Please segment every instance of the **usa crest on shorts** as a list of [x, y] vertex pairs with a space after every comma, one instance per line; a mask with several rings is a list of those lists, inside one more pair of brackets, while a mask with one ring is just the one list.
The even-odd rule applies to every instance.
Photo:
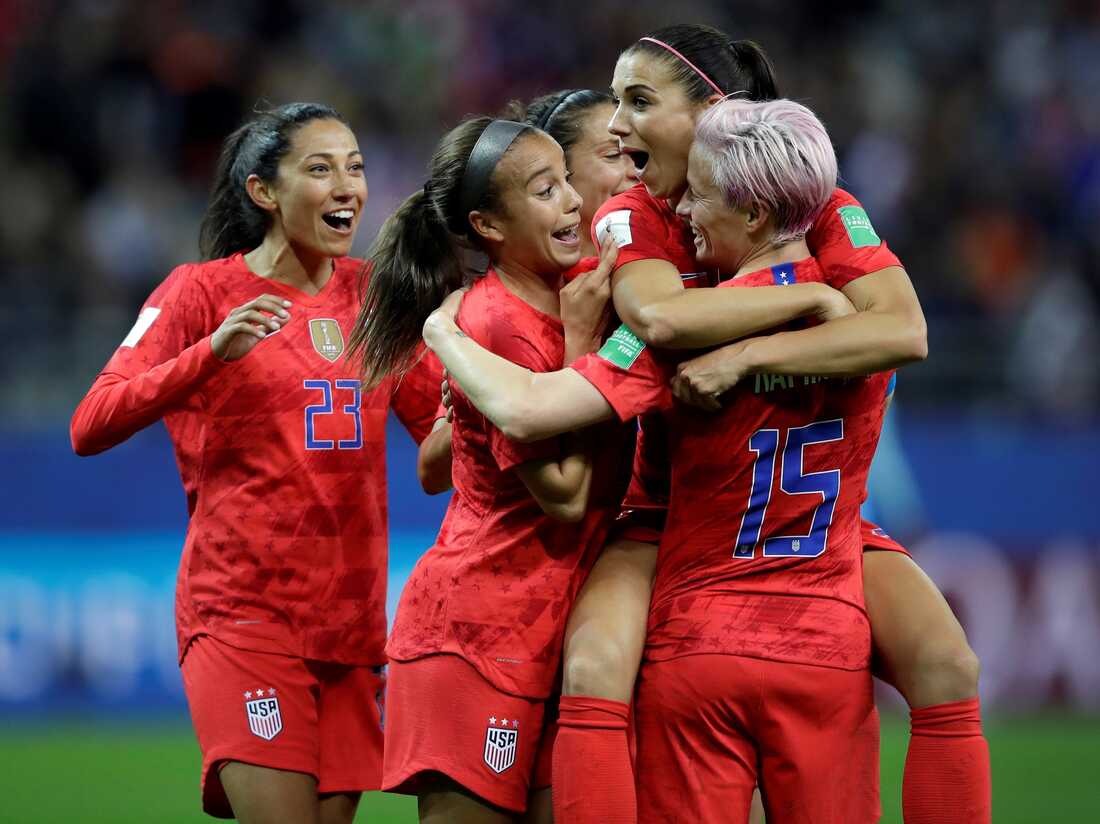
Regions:
[[245, 705], [250, 731], [255, 735], [265, 740], [271, 741], [283, 728], [279, 702], [274, 688], [244, 692]]
[[498, 719], [494, 717], [489, 717], [483, 756], [486, 765], [495, 773], [500, 774], [514, 765], [518, 742], [518, 719]]

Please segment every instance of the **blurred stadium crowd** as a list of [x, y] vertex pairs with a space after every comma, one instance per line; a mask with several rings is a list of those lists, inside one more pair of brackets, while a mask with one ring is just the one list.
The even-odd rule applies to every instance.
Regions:
[[865, 204], [877, 228], [905, 261], [929, 315], [931, 358], [905, 373], [902, 394], [908, 406], [962, 407], [987, 413], [1053, 416], [1062, 420], [1092, 419], [1100, 388], [1097, 321], [1100, 298], [1100, 4], [1083, 0], [1036, 4], [1013, 0], [968, 3], [853, 0], [844, 4], [641, 0], [524, 4], [503, 0], [408, 0], [394, 2], [265, 0], [142, 3], [117, 0], [0, 0], [0, 165], [0, 268], [6, 299], [0, 307], [4, 332], [0, 397], [9, 424], [63, 421], [130, 323], [140, 302], [174, 265], [197, 256], [197, 230], [220, 140], [260, 101], [322, 100], [347, 114], [365, 151], [371, 202], [356, 246], [363, 252], [385, 214], [421, 180], [429, 151], [443, 129], [465, 113], [497, 110], [504, 102], [568, 85], [606, 87], [618, 51], [647, 30], [675, 21], [705, 22], [763, 43], [774, 59], [783, 92], [812, 106], [827, 123], [840, 153], [842, 178]]

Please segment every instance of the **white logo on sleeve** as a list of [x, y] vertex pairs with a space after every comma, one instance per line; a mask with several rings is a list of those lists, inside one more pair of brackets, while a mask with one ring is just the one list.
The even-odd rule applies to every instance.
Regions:
[[161, 309], [152, 307], [142, 309], [134, 325], [120, 345], [122, 347], [134, 347], [140, 340], [148, 330], [160, 314]]
[[603, 243], [606, 234], [609, 230], [615, 239], [617, 246], [621, 248], [632, 243], [632, 234], [630, 226], [632, 210], [618, 210], [607, 213], [596, 225], [596, 236], [599, 243]]
[[518, 719], [499, 719], [495, 717], [489, 717], [483, 756], [485, 764], [495, 773], [500, 774], [514, 765], [518, 742]]
[[246, 711], [250, 730], [255, 735], [265, 740], [271, 741], [283, 728], [279, 703], [273, 687], [265, 691], [262, 687], [254, 692], [250, 691], [244, 693]]

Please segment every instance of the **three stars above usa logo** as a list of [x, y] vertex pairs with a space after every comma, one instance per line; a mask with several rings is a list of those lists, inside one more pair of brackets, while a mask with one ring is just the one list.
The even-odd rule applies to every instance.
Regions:
[[279, 703], [275, 688], [265, 689], [261, 688], [252, 691], [244, 691], [246, 713], [250, 730], [255, 735], [265, 740], [271, 741], [283, 728]]
[[494, 716], [489, 716], [483, 756], [485, 764], [495, 773], [500, 774], [514, 765], [518, 743], [518, 733], [519, 719], [498, 718]]

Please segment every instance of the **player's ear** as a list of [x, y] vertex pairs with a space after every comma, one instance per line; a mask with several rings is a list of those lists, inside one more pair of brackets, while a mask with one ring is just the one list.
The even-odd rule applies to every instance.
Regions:
[[257, 175], [253, 174], [247, 178], [245, 185], [246, 190], [250, 198], [257, 206], [265, 211], [272, 212], [276, 210], [277, 206], [277, 201], [271, 186]]
[[503, 232], [500, 230], [498, 222], [495, 216], [491, 212], [471, 211], [468, 217], [470, 224], [478, 235], [484, 239], [499, 243], [504, 240]]
[[764, 228], [770, 218], [771, 213], [766, 206], [756, 203], [748, 207], [745, 212], [745, 228], [750, 233], [758, 232]]

